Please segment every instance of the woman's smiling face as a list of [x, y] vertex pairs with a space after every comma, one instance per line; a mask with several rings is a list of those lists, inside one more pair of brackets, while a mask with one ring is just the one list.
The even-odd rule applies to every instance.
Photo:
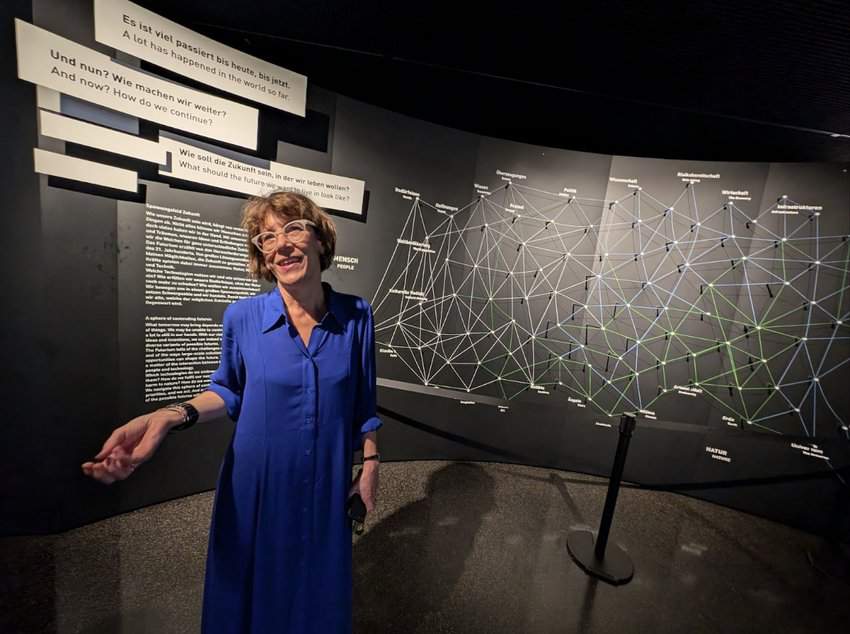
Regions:
[[306, 224], [304, 232], [295, 232], [303, 234], [295, 239], [283, 235], [284, 227], [294, 219], [280, 218], [273, 214], [267, 214], [263, 222], [262, 231], [268, 231], [278, 233], [274, 250], [264, 254], [266, 266], [272, 271], [279, 284], [286, 286], [315, 283], [320, 283], [321, 275], [320, 255], [323, 251], [323, 247], [318, 239], [314, 229]]

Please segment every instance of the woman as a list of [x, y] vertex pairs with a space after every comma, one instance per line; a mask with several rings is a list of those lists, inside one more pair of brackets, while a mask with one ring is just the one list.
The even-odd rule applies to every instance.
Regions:
[[187, 401], [136, 418], [114, 431], [94, 461], [82, 464], [84, 473], [107, 484], [125, 478], [151, 457], [169, 431], [226, 414], [238, 423], [221, 467], [214, 505], [207, 560], [202, 628], [206, 633], [346, 632], [351, 630], [351, 533], [346, 508], [354, 449], [363, 447], [364, 465], [358, 488], [368, 511], [374, 507], [379, 465], [375, 430], [382, 424], [375, 414], [374, 330], [371, 307], [361, 298], [336, 292], [321, 280], [321, 272], [331, 265], [335, 247], [335, 229], [330, 217], [307, 198], [297, 193], [278, 192], [249, 200], [244, 207], [242, 224], [249, 234], [251, 274], [277, 283], [270, 292], [234, 302], [224, 312], [221, 361], [206, 391]]

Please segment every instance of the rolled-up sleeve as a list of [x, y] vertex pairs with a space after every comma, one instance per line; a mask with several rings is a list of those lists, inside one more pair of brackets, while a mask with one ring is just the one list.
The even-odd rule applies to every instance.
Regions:
[[362, 444], [364, 435], [381, 427], [383, 423], [376, 415], [376, 371], [373, 312], [371, 307], [366, 303], [366, 315], [361, 325], [360, 348], [359, 352], [360, 362], [360, 372], [355, 407], [355, 416], [352, 431], [352, 440], [358, 449]]
[[239, 348], [233, 304], [224, 311], [221, 345], [221, 354], [219, 366], [211, 376], [211, 381], [207, 389], [219, 395], [225, 402], [228, 415], [232, 420], [237, 421], [241, 407], [245, 376], [244, 363]]

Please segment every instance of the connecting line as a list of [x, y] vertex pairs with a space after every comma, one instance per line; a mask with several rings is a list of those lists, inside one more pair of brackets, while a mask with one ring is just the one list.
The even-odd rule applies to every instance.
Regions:
[[809, 436], [824, 432], [817, 419], [835, 420], [839, 433], [848, 439], [847, 423], [822, 381], [835, 385], [835, 371], [845, 365], [849, 340], [844, 302], [850, 259], [848, 236], [820, 234], [819, 218], [792, 215], [774, 204], [752, 215], [732, 201], [706, 211], [700, 209], [696, 184], [687, 184], [669, 206], [642, 189], [614, 201], [578, 198], [513, 183], [452, 209], [415, 198], [373, 300], [378, 344], [399, 363], [399, 371], [413, 373], [421, 383], [476, 394], [512, 398], [522, 394], [554, 397], [557, 390], [580, 397], [607, 415], [665, 404], [682, 394], [682, 384], [701, 388], [703, 396], [756, 429], [789, 434], [789, 412]]

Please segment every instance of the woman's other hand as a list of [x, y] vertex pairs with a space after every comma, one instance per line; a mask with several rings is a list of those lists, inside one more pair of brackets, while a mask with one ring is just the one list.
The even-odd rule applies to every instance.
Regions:
[[151, 458], [173, 425], [180, 422], [180, 414], [169, 410], [158, 410], [153, 413], [142, 415], [115, 429], [94, 459], [81, 465], [83, 473], [106, 484], [110, 484], [118, 480], [123, 480], [130, 476], [137, 467]]
[[361, 475], [359, 479], [359, 492], [368, 512], [372, 512], [375, 507], [377, 499], [379, 464], [377, 461], [366, 461], [363, 465]]

